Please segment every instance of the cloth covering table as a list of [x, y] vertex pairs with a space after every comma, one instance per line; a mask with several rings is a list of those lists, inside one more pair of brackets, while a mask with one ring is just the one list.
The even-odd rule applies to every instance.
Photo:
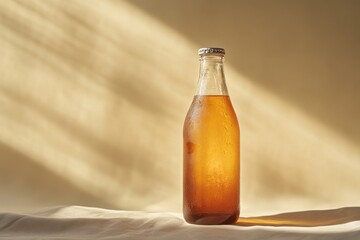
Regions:
[[55, 207], [29, 214], [0, 213], [0, 239], [63, 239], [158, 239], [204, 239], [208, 240], [217, 239], [234, 239], [261, 240], [266, 239], [271, 240], [324, 239], [328, 240], [337, 239], [360, 239], [360, 208], [356, 207], [330, 210], [297, 212], [264, 217], [239, 218], [237, 224], [231, 225], [207, 226], [187, 224], [184, 220], [181, 213], [161, 212], [122, 211], [77, 206]]

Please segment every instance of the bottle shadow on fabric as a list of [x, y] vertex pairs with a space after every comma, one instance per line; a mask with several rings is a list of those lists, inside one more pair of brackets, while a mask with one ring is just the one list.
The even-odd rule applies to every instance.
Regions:
[[360, 221], [360, 207], [346, 207], [342, 208], [323, 210], [314, 210], [294, 212], [290, 212], [273, 215], [266, 216], [250, 217], [240, 217], [236, 223], [236, 225], [241, 226], [274, 226], [276, 227], [287, 226], [310, 227], [325, 226], [343, 224], [348, 223], [354, 221]]

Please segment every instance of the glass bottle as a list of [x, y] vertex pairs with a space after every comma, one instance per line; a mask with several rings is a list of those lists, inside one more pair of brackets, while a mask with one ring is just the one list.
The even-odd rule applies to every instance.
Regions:
[[223, 64], [225, 52], [223, 48], [199, 48], [200, 62], [200, 71], [197, 91], [186, 117], [183, 130], [183, 211], [185, 220], [189, 223], [200, 224], [231, 224], [236, 222], [239, 216], [240, 154], [240, 132], [237, 118], [228, 94], [223, 68]]

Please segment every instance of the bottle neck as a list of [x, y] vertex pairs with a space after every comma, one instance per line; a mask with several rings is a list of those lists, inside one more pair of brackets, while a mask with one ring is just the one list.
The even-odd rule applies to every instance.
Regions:
[[224, 57], [220, 55], [205, 55], [200, 57], [200, 70], [197, 91], [196, 95], [228, 95], [228, 94], [223, 67]]

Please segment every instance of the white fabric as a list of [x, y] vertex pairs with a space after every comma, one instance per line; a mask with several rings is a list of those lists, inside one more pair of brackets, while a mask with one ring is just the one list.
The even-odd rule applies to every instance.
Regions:
[[[242, 239], [253, 240], [262, 239], [279, 240], [284, 239], [288, 240], [297, 239], [325, 239], [329, 240], [336, 239], [360, 239], [360, 220], [358, 208], [341, 209], [322, 212], [321, 218], [326, 218], [326, 214], [333, 220], [338, 219], [341, 224], [336, 224], [336, 220], [332, 225], [312, 227], [282, 226], [287, 224], [280, 217], [286, 215], [278, 215], [270, 219], [264, 216], [263, 221], [269, 220], [268, 225], [277, 218], [273, 226], [262, 226], [254, 223], [260, 218], [242, 219], [237, 225], [203, 226], [187, 224], [180, 213], [160, 212], [119, 211], [75, 206], [69, 207], [58, 207], [44, 210], [33, 214], [25, 215], [10, 213], [0, 213], [0, 239], [63, 239], [160, 239], [204, 239], [208, 240], [217, 239]], [[321, 216], [317, 213], [312, 213], [305, 216]], [[334, 219], [334, 214], [340, 217]], [[330, 224], [331, 221], [324, 224]]]

